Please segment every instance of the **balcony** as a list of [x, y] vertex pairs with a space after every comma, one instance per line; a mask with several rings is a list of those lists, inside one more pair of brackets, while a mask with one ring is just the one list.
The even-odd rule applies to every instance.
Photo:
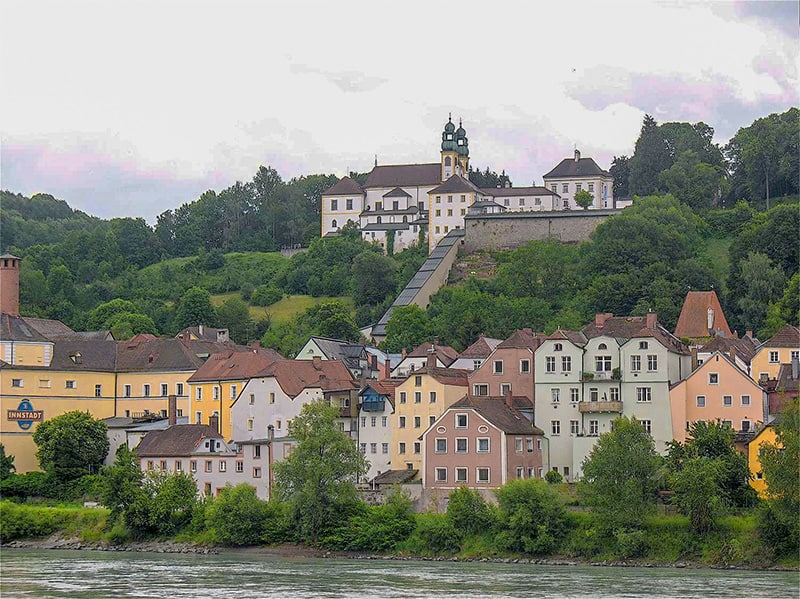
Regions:
[[622, 401], [590, 401], [588, 402], [579, 402], [578, 407], [580, 413], [622, 413], [623, 405]]

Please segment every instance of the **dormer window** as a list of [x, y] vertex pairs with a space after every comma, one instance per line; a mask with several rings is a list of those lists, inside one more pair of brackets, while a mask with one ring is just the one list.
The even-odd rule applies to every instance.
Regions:
[[646, 341], [640, 341], [639, 344], [639, 348], [642, 349], [648, 349], [648, 342]]
[[598, 350], [605, 350], [607, 349], [607, 345], [604, 343], [600, 343], [598, 346]]

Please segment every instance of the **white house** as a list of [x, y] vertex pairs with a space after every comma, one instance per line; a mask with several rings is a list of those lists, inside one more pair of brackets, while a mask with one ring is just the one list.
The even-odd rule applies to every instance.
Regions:
[[573, 209], [577, 207], [574, 201], [575, 194], [579, 191], [584, 190], [592, 194], [595, 199], [589, 209], [611, 209], [615, 208], [613, 193], [613, 177], [609, 172], [600, 168], [592, 158], [582, 158], [580, 152], [576, 149], [573, 158], [565, 158], [553, 169], [543, 177], [545, 187], [560, 195], [562, 209]]

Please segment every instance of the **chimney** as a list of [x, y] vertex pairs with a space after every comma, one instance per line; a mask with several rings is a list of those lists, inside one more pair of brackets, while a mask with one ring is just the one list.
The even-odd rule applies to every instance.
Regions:
[[172, 394], [168, 396], [168, 417], [169, 425], [173, 426], [177, 424], [177, 400], [176, 395]]
[[595, 327], [599, 328], [603, 328], [604, 324], [608, 318], [612, 317], [614, 313], [596, 313], [595, 318]]
[[390, 360], [387, 355], [387, 357], [384, 363], [385, 372], [384, 374], [384, 378], [387, 379], [391, 378], [391, 367]]
[[219, 433], [219, 416], [215, 414], [212, 414], [209, 418], [209, 426], [210, 426]]
[[257, 354], [257, 350], [260, 349], [260, 341], [253, 341], [251, 344], [251, 346], [256, 352]]
[[6, 313], [13, 316], [19, 316], [19, 268], [21, 259], [8, 253], [0, 256], [0, 313]]
[[199, 337], [202, 338], [204, 333], [204, 325], [199, 323], [198, 328]]
[[314, 369], [320, 371], [318, 370], [322, 370], [322, 361], [320, 356], [319, 356], [314, 355], [312, 359], [312, 364]]
[[513, 404], [511, 391], [510, 388], [507, 388], [504, 395], [504, 402], [509, 408], [513, 408]]
[[731, 347], [729, 356], [731, 360], [735, 365], [736, 362], [736, 352], [735, 348]]
[[437, 337], [436, 335], [433, 340], [433, 346], [434, 348], [440, 344], [438, 335]]
[[657, 321], [657, 313], [652, 311], [648, 311], [646, 318], [646, 327], [649, 329], [655, 329]]
[[437, 361], [437, 354], [434, 348], [428, 351], [426, 366], [429, 369], [436, 367]]
[[274, 438], [274, 426], [270, 424], [270, 425], [267, 426], [267, 437], [268, 441], [272, 441]]
[[404, 347], [402, 348], [401, 349], [401, 353], [402, 359], [405, 359], [407, 355], [406, 348]]
[[690, 351], [691, 351], [691, 369], [693, 373], [697, 368], [698, 366], [698, 351], [696, 347], [692, 347]]
[[579, 162], [579, 161], [581, 157], [580, 151], [576, 148], [574, 154], [574, 160], [576, 163]]
[[746, 330], [746, 337], [754, 338], [753, 337], [753, 331], [751, 330]]

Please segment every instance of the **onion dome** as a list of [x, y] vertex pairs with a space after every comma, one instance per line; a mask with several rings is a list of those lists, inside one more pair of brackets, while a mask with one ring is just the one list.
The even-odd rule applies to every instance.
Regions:
[[441, 151], [456, 151], [455, 132], [455, 126], [452, 122], [450, 115], [445, 126], [442, 135]]

